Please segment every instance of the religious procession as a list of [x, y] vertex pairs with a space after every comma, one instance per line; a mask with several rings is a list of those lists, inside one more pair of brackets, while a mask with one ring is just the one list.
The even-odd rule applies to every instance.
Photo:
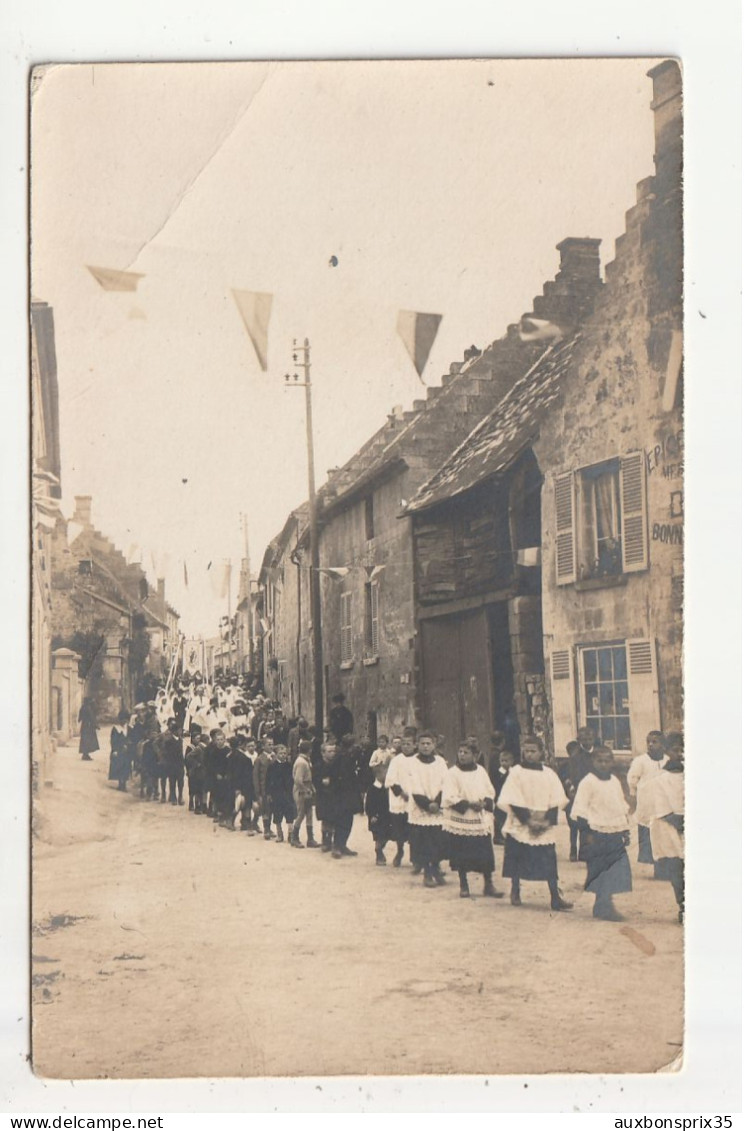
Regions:
[[[319, 849], [337, 860], [358, 854], [347, 845], [356, 814], [366, 814], [374, 865], [387, 866], [386, 846], [392, 846], [392, 867], [408, 866], [428, 890], [446, 886], [445, 864], [459, 879], [459, 898], [470, 898], [469, 874], [481, 876], [483, 896], [501, 899], [505, 893], [494, 884], [494, 844], [503, 848], [502, 876], [509, 881], [509, 901], [514, 908], [522, 904], [522, 881], [546, 883], [552, 912], [569, 912], [574, 906], [561, 895], [555, 835], [560, 820], [570, 828], [570, 862], [586, 862], [586, 890], [594, 895], [593, 918], [624, 921], [612, 897], [633, 890], [628, 851], [631, 840], [631, 819], [637, 835], [637, 862], [653, 866], [654, 878], [670, 882], [682, 924], [684, 912], [684, 741], [680, 733], [649, 732], [646, 752], [634, 758], [625, 776], [615, 772], [613, 750], [599, 741], [591, 727], [582, 727], [558, 770], [547, 764], [541, 741], [525, 735], [516, 754], [501, 731], [493, 733], [488, 751], [480, 751], [476, 737], [464, 738], [448, 758], [443, 737], [407, 726], [400, 735], [381, 735], [375, 749], [355, 739], [353, 716], [338, 694], [322, 735], [302, 717], [287, 719], [278, 706], [232, 675], [207, 685], [197, 671], [192, 682], [157, 691], [155, 700], [137, 704], [132, 715], [123, 710], [110, 732], [109, 778], [148, 802], [184, 806], [225, 829], [300, 849]], [[87, 713], [80, 745], [82, 759], [89, 760], [97, 740]]]

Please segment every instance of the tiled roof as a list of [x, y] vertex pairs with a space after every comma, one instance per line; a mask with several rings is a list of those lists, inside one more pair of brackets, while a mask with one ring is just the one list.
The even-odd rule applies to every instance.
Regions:
[[551, 345], [531, 368], [511, 389], [493, 411], [484, 418], [434, 475], [420, 488], [406, 509], [406, 513], [420, 511], [465, 492], [483, 480], [505, 470], [533, 439], [546, 412], [559, 399], [562, 378], [570, 364], [580, 335], [576, 333], [569, 338]]

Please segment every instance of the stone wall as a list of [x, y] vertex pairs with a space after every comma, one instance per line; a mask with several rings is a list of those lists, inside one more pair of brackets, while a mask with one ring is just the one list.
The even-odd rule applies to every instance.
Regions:
[[[615, 261], [607, 267], [606, 282], [591, 318], [585, 323], [570, 373], [565, 380], [561, 405], [543, 426], [533, 449], [546, 478], [543, 490], [543, 614], [546, 656], [568, 649], [572, 666], [574, 726], [581, 722], [577, 649], [582, 645], [617, 643], [637, 639], [651, 644], [636, 686], [631, 675], [630, 702], [633, 751], [645, 750], [645, 729], [652, 724], [667, 730], [681, 729], [683, 718], [682, 659], [683, 497], [683, 448], [681, 389], [681, 254], [682, 224], [679, 165], [657, 150], [657, 167], [664, 175], [639, 184], [637, 205], [627, 214], [626, 233], [617, 241]], [[644, 532], [648, 559], [644, 567], [609, 578], [558, 584], [556, 569], [556, 476], [635, 452], [641, 453], [641, 485], [646, 498]], [[664, 120], [656, 140], [679, 151], [679, 74], [676, 64], [663, 64], [654, 75], [655, 88], [664, 87]], [[555, 727], [558, 748], [570, 735], [570, 715], [561, 707], [562, 722]], [[569, 706], [567, 683], [553, 681], [552, 692]]]

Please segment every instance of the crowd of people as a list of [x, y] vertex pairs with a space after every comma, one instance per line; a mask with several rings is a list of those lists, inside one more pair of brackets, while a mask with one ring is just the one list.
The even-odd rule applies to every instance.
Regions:
[[[110, 777], [123, 791], [133, 781], [142, 800], [184, 806], [231, 831], [328, 853], [334, 860], [358, 854], [347, 845], [356, 814], [365, 813], [377, 866], [387, 866], [389, 845], [394, 869], [402, 867], [407, 849], [411, 870], [428, 890], [445, 886], [445, 862], [458, 877], [460, 898], [470, 898], [470, 876], [481, 876], [483, 896], [499, 899], [507, 894], [513, 907], [522, 905], [522, 882], [546, 883], [551, 910], [565, 913], [573, 908], [560, 891], [556, 847], [560, 813], [565, 812], [570, 831], [569, 859], [587, 864], [585, 889], [594, 895], [594, 918], [614, 921], [622, 919], [613, 898], [633, 888], [628, 852], [632, 813], [638, 826], [638, 861], [653, 865], [655, 877], [671, 882], [682, 923], [684, 910], [683, 735], [653, 731], [647, 737], [647, 751], [633, 759], [625, 775], [615, 763], [613, 751], [600, 743], [591, 727], [582, 727], [559, 765], [548, 765], [540, 738], [522, 735], [517, 758], [502, 732], [493, 733], [488, 751], [482, 752], [473, 736], [462, 740], [452, 758], [446, 758], [441, 736], [408, 726], [391, 738], [381, 735], [375, 744], [357, 742], [353, 732], [353, 718], [341, 694], [335, 697], [327, 728], [320, 732], [301, 716], [289, 720], [278, 707], [237, 677], [218, 678], [211, 684], [197, 677], [168, 693], [161, 687], [153, 700], [136, 704], [133, 713], [123, 711], [111, 731]], [[502, 876], [510, 882], [508, 893], [496, 887], [494, 845], [503, 846]]]

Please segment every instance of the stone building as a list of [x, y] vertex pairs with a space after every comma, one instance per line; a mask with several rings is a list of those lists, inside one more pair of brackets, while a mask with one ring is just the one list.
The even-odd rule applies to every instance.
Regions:
[[[324, 696], [326, 711], [333, 696], [342, 692], [354, 717], [357, 734], [375, 739], [378, 731], [390, 733], [417, 721], [421, 712], [416, 586], [411, 519], [403, 514], [407, 503], [543, 352], [545, 345], [521, 338], [516, 325], [482, 351], [472, 346], [448, 374], [408, 411], [393, 410], [385, 423], [342, 468], [332, 470], [318, 493]], [[312, 639], [309, 612], [309, 540], [305, 510], [294, 511], [267, 550], [258, 583], [263, 596], [264, 688], [290, 712], [311, 710], [313, 678]], [[589, 308], [599, 284], [595, 241], [567, 240], [560, 246], [561, 270], [534, 301], [532, 316], [565, 324], [578, 321]], [[457, 601], [451, 581], [439, 580], [435, 601], [448, 596]]]
[[114, 720], [122, 706], [130, 708], [145, 687], [164, 681], [178, 634], [178, 614], [166, 600], [165, 582], [161, 579], [153, 591], [140, 564], [128, 562], [111, 540], [94, 527], [92, 520], [92, 501], [90, 496], [76, 496], [74, 513], [69, 523], [62, 518], [55, 527], [52, 551], [52, 606], [53, 644], [56, 649], [70, 649], [80, 655], [80, 673], [85, 682], [85, 693], [94, 697], [101, 722]]
[[[444, 728], [483, 735], [493, 725], [504, 725], [505, 705], [511, 701], [521, 730], [543, 733], [557, 756], [586, 723], [621, 755], [645, 749], [645, 733], [651, 728], [678, 729], [682, 724], [682, 615], [683, 545], [681, 88], [678, 64], [668, 61], [651, 70], [656, 143], [656, 175], [642, 182], [601, 287], [596, 288], [590, 313], [572, 323], [415, 497], [408, 509], [414, 519], [418, 592], [417, 613], [422, 636], [422, 718]], [[429, 629], [431, 608], [457, 597], [457, 615]]]
[[52, 541], [54, 529], [60, 516], [59, 499], [61, 495], [57, 368], [52, 307], [43, 302], [33, 301], [31, 307], [31, 400], [32, 407], [31, 448], [32, 469], [31, 562], [31, 631], [32, 635], [31, 736], [32, 758], [36, 780], [45, 776], [47, 759], [53, 747], [54, 701], [52, 685]]

